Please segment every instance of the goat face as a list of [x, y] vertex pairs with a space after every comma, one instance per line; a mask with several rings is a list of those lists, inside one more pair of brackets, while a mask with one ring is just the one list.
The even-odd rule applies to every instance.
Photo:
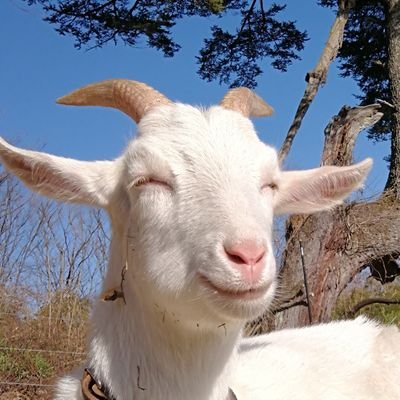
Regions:
[[113, 227], [111, 265], [123, 262], [126, 257], [129, 265], [128, 278], [138, 297], [152, 304], [167, 304], [170, 312], [178, 312], [184, 321], [200, 321], [243, 320], [257, 316], [269, 305], [275, 289], [275, 265], [271, 242], [272, 213], [310, 213], [329, 208], [341, 202], [352, 191], [360, 186], [372, 164], [370, 159], [348, 167], [323, 167], [305, 171], [281, 172], [278, 165], [276, 152], [259, 141], [247, 116], [271, 115], [271, 108], [248, 89], [240, 88], [228, 92], [219, 106], [204, 110], [171, 102], [155, 90], [139, 82], [114, 80], [86, 86], [61, 99], [61, 103], [75, 105], [99, 105], [117, 108], [131, 116], [139, 125], [138, 138], [131, 143], [122, 157], [114, 161], [85, 162], [19, 149], [0, 139], [0, 158], [7, 168], [34, 190], [57, 199], [103, 207], [110, 213]]
[[168, 301], [169, 306], [176, 299], [176, 307], [189, 316], [200, 318], [203, 313], [230, 318], [248, 319], [257, 315], [266, 309], [273, 295], [275, 284], [275, 261], [273, 256], [271, 238], [274, 189], [280, 173], [275, 150], [265, 145], [259, 141], [249, 120], [238, 113], [218, 107], [203, 110], [183, 105], [171, 105], [148, 114], [139, 124], [139, 137], [130, 144], [124, 156], [125, 170], [125, 184], [130, 198], [130, 226], [128, 235], [136, 277], [135, 281], [150, 288], [158, 287], [159, 302]]

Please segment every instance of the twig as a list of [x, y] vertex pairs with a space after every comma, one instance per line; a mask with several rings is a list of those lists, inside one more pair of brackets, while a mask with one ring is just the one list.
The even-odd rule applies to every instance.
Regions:
[[119, 290], [115, 289], [115, 288], [108, 290], [107, 291], [103, 293], [101, 297], [103, 301], [114, 301], [121, 298], [123, 300], [124, 304], [126, 304], [126, 300], [125, 298], [123, 284], [125, 280], [125, 275], [127, 271], [128, 267], [126, 263], [122, 269], [121, 272], [121, 279], [120, 286]]
[[223, 323], [219, 325], [218, 324], [218, 328], [223, 327], [224, 328], [225, 336], [227, 335], [226, 324], [227, 323]]
[[308, 312], [309, 322], [310, 326], [312, 323], [312, 319], [311, 308], [309, 292], [308, 287], [308, 283], [305, 265], [304, 256], [304, 249], [302, 243], [303, 242], [299, 240], [300, 253], [301, 257], [301, 262], [302, 266], [304, 283], [306, 299], [307, 299], [307, 306]]
[[396, 110], [396, 107], [392, 104], [385, 100], [381, 99], [376, 99], [376, 102], [394, 111]]

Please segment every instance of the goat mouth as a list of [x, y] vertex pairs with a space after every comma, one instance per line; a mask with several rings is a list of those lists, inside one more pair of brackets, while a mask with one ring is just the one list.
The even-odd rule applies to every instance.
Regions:
[[202, 285], [206, 287], [221, 296], [226, 298], [233, 299], [250, 300], [257, 299], [263, 296], [269, 288], [270, 284], [262, 285], [264, 286], [253, 287], [243, 290], [237, 290], [229, 288], [223, 288], [215, 284], [209, 279], [203, 275], [199, 275]]

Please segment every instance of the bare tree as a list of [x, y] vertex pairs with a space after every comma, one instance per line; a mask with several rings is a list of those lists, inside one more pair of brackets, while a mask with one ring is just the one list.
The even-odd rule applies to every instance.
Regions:
[[[289, 218], [286, 224], [286, 243], [280, 275], [281, 281], [285, 289], [274, 310], [276, 317], [273, 326], [279, 328], [305, 325], [309, 323], [329, 320], [337, 299], [358, 273], [364, 269], [373, 266], [377, 269], [381, 268], [380, 276], [385, 276], [391, 259], [400, 253], [400, 206], [398, 192], [399, 170], [398, 155], [400, 151], [398, 140], [400, 128], [395, 125], [392, 137], [392, 154], [388, 184], [382, 194], [375, 200], [349, 203], [333, 211], [311, 216], [296, 216]], [[400, 87], [399, 70], [397, 61], [400, 54], [400, 31], [398, 21], [400, 2], [396, 0], [388, 0], [392, 11], [388, 23], [391, 34], [390, 38], [389, 67], [391, 71], [391, 90], [395, 105], [391, 105], [384, 102], [362, 107], [343, 107], [325, 128], [325, 142], [320, 165], [349, 165], [352, 161], [354, 146], [360, 131], [376, 123], [386, 113], [395, 113], [394, 125], [400, 117]], [[281, 158], [285, 157], [305, 113], [298, 111], [281, 151]], [[333, 27], [323, 53], [335, 54], [342, 39], [337, 35], [332, 39]], [[354, 3], [340, 0], [337, 20], [347, 15]], [[310, 80], [298, 110], [306, 110], [314, 97], [308, 95]], [[327, 68], [317, 78], [326, 77]], [[342, 38], [345, 25], [341, 24], [341, 32]], [[307, 279], [307, 286], [304, 281], [304, 272]], [[300, 241], [304, 246], [299, 247]]]
[[65, 207], [58, 203], [49, 201], [29, 193], [11, 176], [1, 171], [0, 180], [0, 286], [21, 292], [21, 296], [28, 296], [32, 306], [36, 303], [36, 307], [50, 302], [56, 293], [71, 293], [79, 298], [91, 298], [99, 289], [99, 285], [106, 266], [109, 241], [107, 233], [108, 228], [102, 212], [81, 207]]
[[0, 173], [0, 285], [18, 287], [20, 283], [25, 282], [29, 274], [27, 266], [29, 256], [35, 245], [35, 238], [38, 227], [35, 223], [35, 218], [30, 209], [30, 205], [32, 200], [32, 195], [23, 189], [19, 183], [9, 174], [2, 170]]

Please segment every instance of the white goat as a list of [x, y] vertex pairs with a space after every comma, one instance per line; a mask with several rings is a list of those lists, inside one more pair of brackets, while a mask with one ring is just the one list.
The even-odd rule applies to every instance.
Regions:
[[84, 162], [16, 148], [1, 140], [0, 157], [5, 166], [34, 190], [53, 198], [101, 207], [108, 211], [113, 230], [108, 271], [104, 283], [104, 294], [115, 301], [98, 301], [93, 312], [86, 364], [76, 373], [61, 380], [56, 396], [58, 400], [83, 400], [81, 380], [84, 367], [89, 368], [94, 378], [88, 378], [94, 388], [102, 385], [107, 398], [119, 400], [225, 400], [236, 396], [238, 400], [373, 399], [400, 399], [399, 335], [394, 328], [383, 328], [363, 319], [280, 332], [249, 339], [242, 339], [242, 330], [246, 321], [256, 317], [265, 311], [274, 295], [276, 271], [271, 239], [273, 213], [309, 213], [333, 207], [361, 185], [373, 161], [369, 159], [349, 167], [324, 167], [306, 171], [282, 172], [279, 167], [276, 151], [258, 140], [249, 116], [271, 115], [272, 109], [250, 90], [243, 88], [231, 90], [219, 105], [205, 110], [172, 102], [150, 87], [134, 81], [112, 80], [89, 85], [60, 99], [59, 103], [77, 105], [99, 105], [118, 108], [138, 122], [138, 136], [130, 143], [122, 156], [114, 161]]

